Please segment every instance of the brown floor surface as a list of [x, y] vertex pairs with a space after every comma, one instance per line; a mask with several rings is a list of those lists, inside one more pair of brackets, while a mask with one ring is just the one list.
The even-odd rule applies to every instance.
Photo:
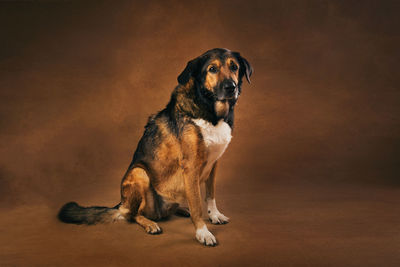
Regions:
[[[400, 78], [398, 74], [399, 50], [399, 1], [226, 1], [25, 1], [0, 1], [0, 266], [157, 266], [212, 266], [400, 266]], [[241, 52], [255, 68], [251, 85], [245, 84], [236, 110], [235, 127], [232, 142], [221, 160], [218, 175], [218, 206], [232, 221], [226, 226], [209, 226], [221, 244], [214, 248], [203, 247], [195, 241], [193, 228], [189, 219], [176, 217], [160, 223], [165, 232], [157, 237], [148, 235], [136, 224], [119, 223], [86, 227], [62, 224], [56, 220], [57, 211], [65, 202], [74, 200], [83, 205], [115, 205], [119, 200], [119, 183], [129, 163], [148, 116], [164, 107], [187, 61], [213, 47], [227, 47]]]
[[108, 225], [80, 226], [61, 224], [55, 218], [56, 210], [45, 205], [29, 206], [21, 206], [2, 212], [0, 248], [1, 265], [95, 266], [153, 266], [157, 265], [170, 266], [174, 265], [191, 266], [320, 266], [398, 266], [400, 262], [400, 215], [399, 189], [376, 188], [356, 186], [317, 187], [312, 185], [288, 185], [271, 186], [266, 192], [243, 193], [239, 190], [229, 193], [220, 194], [220, 208], [232, 218], [230, 224], [217, 226], [210, 225], [209, 229], [215, 234], [220, 243], [217, 247], [211, 248], [204, 247], [195, 240], [193, 227], [189, 219], [174, 216], [170, 220], [159, 222], [165, 233], [155, 236], [148, 235], [137, 225], [120, 222]]

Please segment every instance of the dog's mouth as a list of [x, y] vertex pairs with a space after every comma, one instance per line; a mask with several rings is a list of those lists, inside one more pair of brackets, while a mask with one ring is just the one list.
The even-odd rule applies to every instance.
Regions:
[[238, 88], [236, 87], [229, 90], [225, 90], [221, 89], [216, 91], [215, 98], [216, 101], [235, 100], [237, 100], [238, 96]]
[[237, 98], [237, 96], [235, 95], [231, 96], [225, 96], [219, 97], [221, 96], [216, 96], [216, 101], [223, 101], [232, 100], [236, 100]]
[[238, 86], [231, 91], [229, 92], [218, 87], [213, 90], [209, 90], [203, 86], [201, 86], [199, 91], [201, 98], [210, 104], [212, 103], [215, 114], [218, 118], [225, 118], [229, 114], [230, 106], [235, 104], [238, 98], [239, 94]]

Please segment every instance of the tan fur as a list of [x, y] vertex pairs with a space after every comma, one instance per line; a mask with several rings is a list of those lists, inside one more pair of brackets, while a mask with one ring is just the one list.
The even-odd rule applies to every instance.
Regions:
[[[217, 73], [212, 73], [208, 72], [205, 81], [205, 86], [208, 90], [213, 91], [213, 88], [217, 85], [218, 81], [223, 80], [220, 78], [222, 78], [220, 74], [221, 73], [220, 71]], [[207, 69], [208, 70], [213, 66], [217, 68], [218, 70], [220, 69], [222, 64], [220, 60], [216, 59], [212, 61], [211, 61], [208, 66]]]
[[150, 233], [155, 233], [156, 224], [147, 218], [157, 217], [154, 213], [154, 209], [155, 193], [163, 197], [167, 204], [171, 205], [170, 209], [171, 213], [177, 206], [173, 204], [181, 201], [186, 198], [188, 202], [191, 213], [192, 220], [196, 228], [203, 226], [200, 196], [200, 173], [205, 164], [205, 153], [199, 130], [194, 124], [188, 124], [182, 133], [180, 141], [169, 131], [164, 122], [157, 121], [161, 142], [155, 151], [155, 160], [152, 166], [156, 173], [151, 179], [151, 183], [155, 191], [153, 194], [149, 189], [150, 179], [144, 168], [137, 167], [128, 172], [122, 182], [122, 202], [120, 210], [125, 212], [137, 209], [137, 214], [125, 214], [133, 219]]
[[229, 110], [229, 103], [225, 100], [223, 101], [216, 101], [215, 104], [215, 111], [218, 117], [224, 117], [228, 114]]

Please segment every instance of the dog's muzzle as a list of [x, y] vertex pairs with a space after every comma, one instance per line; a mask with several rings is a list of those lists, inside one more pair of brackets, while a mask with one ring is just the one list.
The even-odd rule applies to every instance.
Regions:
[[217, 99], [221, 101], [221, 100], [232, 99], [237, 99], [238, 95], [238, 90], [237, 86], [235, 82], [231, 80], [226, 80], [221, 83], [220, 90], [219, 90], [217, 95]]

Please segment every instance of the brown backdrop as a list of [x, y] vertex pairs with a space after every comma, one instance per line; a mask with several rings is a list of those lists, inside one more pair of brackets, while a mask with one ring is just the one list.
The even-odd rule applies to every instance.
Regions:
[[[240, 1], [177, 1], [141, 2], [108, 1], [52, 1], [0, 2], [0, 191], [0, 265], [46, 264], [51, 265], [153, 265], [157, 264], [210, 265], [315, 265], [394, 266], [400, 264], [400, 178], [400, 99], [398, 67], [399, 57], [399, 1]], [[236, 113], [236, 126], [232, 143], [221, 161], [218, 177], [218, 200], [220, 208], [232, 220], [227, 226], [209, 226], [221, 244], [215, 248], [205, 248], [196, 243], [190, 220], [174, 217], [160, 224], [165, 229], [162, 236], [148, 236], [137, 226], [123, 223], [90, 227], [60, 224], [55, 217], [58, 208], [67, 201], [74, 200], [84, 205], [113, 205], [119, 202], [119, 183], [129, 163], [148, 116], [164, 107], [187, 61], [213, 47], [224, 47], [241, 52], [255, 68], [251, 85], [245, 84]]]

